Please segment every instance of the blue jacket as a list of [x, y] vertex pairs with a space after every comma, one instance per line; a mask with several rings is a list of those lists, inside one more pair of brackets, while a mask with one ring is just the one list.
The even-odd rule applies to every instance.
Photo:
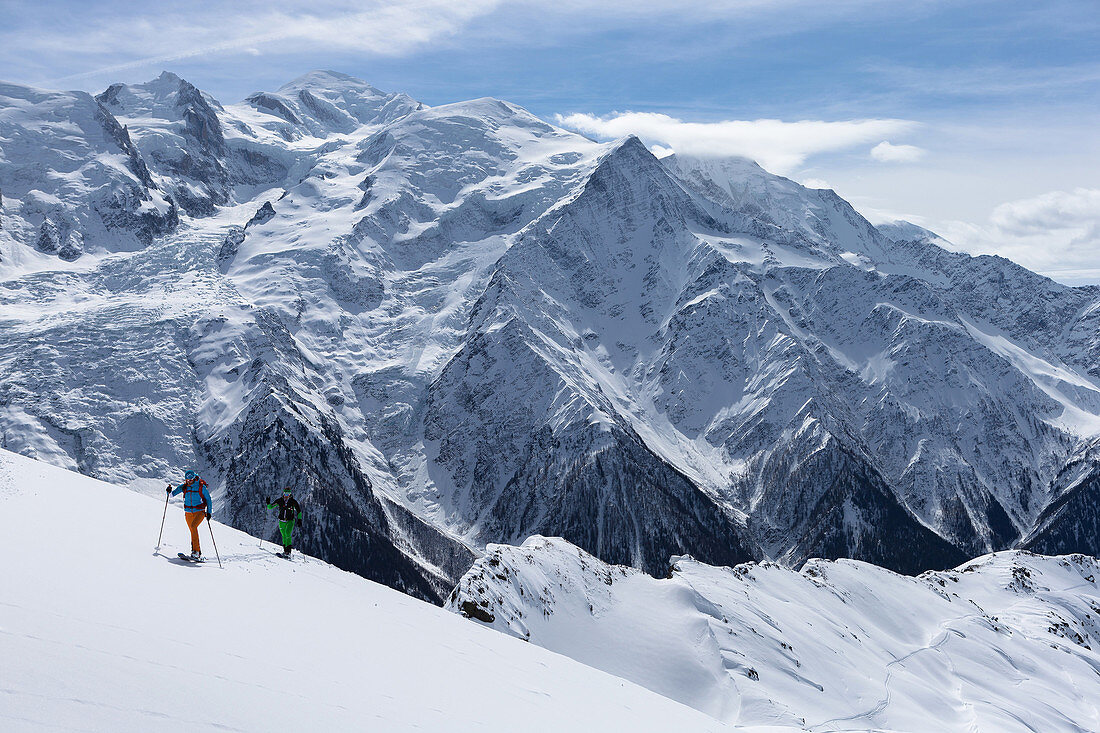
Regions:
[[200, 478], [196, 478], [179, 485], [171, 492], [173, 496], [184, 491], [184, 508], [186, 512], [212, 511], [212, 502], [205, 482]]

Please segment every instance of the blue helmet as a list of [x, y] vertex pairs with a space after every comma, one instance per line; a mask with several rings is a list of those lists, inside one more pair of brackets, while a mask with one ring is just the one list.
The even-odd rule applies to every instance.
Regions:
[[189, 481], [197, 478], [197, 473], [192, 470], [187, 470], [185, 473], [185, 480]]

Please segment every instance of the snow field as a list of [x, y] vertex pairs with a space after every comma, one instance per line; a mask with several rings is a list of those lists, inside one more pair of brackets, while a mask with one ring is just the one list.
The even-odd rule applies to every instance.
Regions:
[[480, 627], [448, 612], [299, 554], [291, 564], [274, 556], [271, 545], [215, 522], [213, 528], [225, 569], [217, 568], [205, 523], [202, 529], [203, 550], [211, 560], [202, 566], [179, 563], [174, 553], [190, 548], [178, 498], [168, 508], [161, 554], [153, 553], [164, 502], [0, 450], [0, 511], [6, 519], [0, 549], [5, 561], [0, 578], [0, 731], [342, 731], [722, 731], [729, 727], [638, 686], [540, 648]]
[[984, 731], [1061, 731], [1076, 733], [1100, 730], [1100, 565], [1095, 558], [1079, 555], [1049, 557], [1008, 551], [972, 560], [956, 570], [909, 578], [860, 561], [810, 561], [801, 573], [770, 563], [721, 568], [678, 557], [668, 579], [656, 579], [632, 569], [609, 565], [558, 538], [531, 537], [522, 547], [492, 545], [461, 581], [447, 607], [460, 612], [468, 602], [493, 615], [492, 627], [611, 672], [733, 724], [806, 726], [809, 730]]

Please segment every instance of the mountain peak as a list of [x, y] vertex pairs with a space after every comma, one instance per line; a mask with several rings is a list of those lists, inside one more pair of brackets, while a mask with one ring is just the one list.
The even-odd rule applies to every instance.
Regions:
[[150, 115], [156, 117], [163, 117], [166, 113], [164, 108], [191, 105], [221, 107], [217, 101], [185, 79], [170, 71], [162, 71], [160, 75], [148, 81], [137, 84], [114, 83], [95, 97], [98, 101], [108, 106], [112, 111], [134, 116]]
[[245, 100], [254, 108], [281, 118], [295, 127], [307, 130], [309, 134], [320, 137], [333, 133], [347, 134], [362, 125], [383, 124], [399, 118], [420, 107], [419, 103], [404, 94], [383, 92], [363, 80], [343, 73], [327, 70], [315, 70], [300, 76], [281, 86], [274, 92], [257, 92]]
[[891, 222], [876, 225], [877, 230], [892, 241], [929, 241], [940, 243], [946, 241], [934, 232], [911, 222], [899, 219]]
[[[618, 192], [635, 189], [639, 186], [648, 186], [655, 194], [659, 192], [670, 193], [678, 189], [668, 171], [637, 136], [630, 135], [613, 142], [599, 160], [587, 183], [587, 190]], [[614, 197], [619, 198], [619, 192]], [[662, 201], [665, 196], [659, 196]]]
[[362, 91], [369, 91], [379, 95], [387, 94], [362, 79], [340, 72], [329, 70], [313, 70], [295, 78], [279, 87], [278, 92], [282, 93], [298, 91], [302, 89], [318, 89], [334, 91], [341, 89], [352, 89]]
[[609, 149], [602, 157], [597, 169], [610, 165], [616, 166], [622, 163], [635, 163], [644, 161], [648, 164], [651, 163], [660, 165], [660, 161], [655, 156], [636, 135], [631, 134], [615, 141], [609, 145]]
[[867, 262], [883, 265], [890, 261], [889, 240], [877, 230], [845, 200], [830, 189], [812, 189], [782, 176], [769, 172], [752, 160], [737, 156], [708, 158], [674, 155], [661, 160], [662, 164], [690, 190], [717, 205], [741, 213], [769, 226], [776, 226], [807, 243], [813, 243], [814, 248], [828, 259], [838, 256], [865, 256]]
[[748, 157], [735, 155], [721, 156], [702, 156], [679, 153], [674, 153], [661, 160], [692, 166], [696, 168], [706, 168], [744, 174], [765, 175], [773, 176], [753, 159]]

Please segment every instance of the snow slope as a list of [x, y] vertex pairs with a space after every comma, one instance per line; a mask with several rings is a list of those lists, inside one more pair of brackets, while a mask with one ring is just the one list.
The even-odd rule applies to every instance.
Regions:
[[656, 579], [629, 568], [609, 565], [559, 539], [532, 537], [521, 547], [494, 545], [470, 570], [448, 601], [448, 607], [502, 631], [616, 674], [726, 721], [742, 724], [805, 725], [809, 730], [986, 731], [1094, 731], [1100, 729], [1100, 562], [1084, 555], [1049, 557], [1012, 551], [979, 557], [954, 570], [907, 577], [862, 562], [811, 560], [800, 573], [771, 563], [722, 568], [674, 557], [668, 579]]
[[[0, 512], [6, 519], [0, 542], [4, 562], [0, 603], [0, 729], [7, 731], [205, 731], [336, 730], [561, 731], [566, 730], [721, 731], [729, 728], [699, 713], [639, 687], [540, 648], [470, 624], [454, 615], [306, 556], [289, 563], [274, 556], [272, 547], [217, 522], [213, 525], [224, 568], [212, 561], [197, 567], [173, 558], [188, 542], [179, 504], [169, 506], [162, 554], [152, 552], [164, 505], [145, 496], [0, 450]], [[213, 555], [203, 526], [204, 551]]]

